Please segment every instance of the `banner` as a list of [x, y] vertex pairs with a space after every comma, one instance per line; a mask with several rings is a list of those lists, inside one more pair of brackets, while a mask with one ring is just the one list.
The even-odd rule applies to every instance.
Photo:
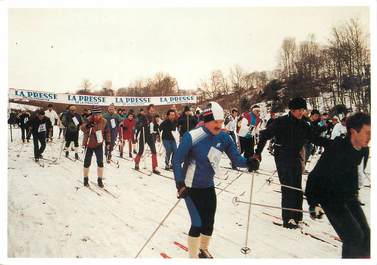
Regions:
[[48, 102], [53, 103], [60, 103], [70, 105], [91, 105], [106, 106], [113, 104], [116, 106], [122, 106], [126, 107], [137, 106], [146, 106], [150, 104], [159, 105], [186, 104], [195, 104], [197, 101], [197, 97], [194, 95], [180, 96], [171, 96], [149, 97], [134, 97], [112, 96], [84, 95], [69, 94], [48, 92], [37, 91], [9, 88], [9, 99], [31, 100]]

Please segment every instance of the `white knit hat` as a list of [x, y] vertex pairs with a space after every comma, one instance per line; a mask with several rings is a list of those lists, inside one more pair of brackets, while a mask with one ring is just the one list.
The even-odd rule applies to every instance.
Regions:
[[224, 120], [224, 112], [222, 107], [216, 102], [211, 102], [206, 106], [208, 107], [204, 110], [202, 115], [203, 117], [204, 122], [208, 122], [214, 120]]

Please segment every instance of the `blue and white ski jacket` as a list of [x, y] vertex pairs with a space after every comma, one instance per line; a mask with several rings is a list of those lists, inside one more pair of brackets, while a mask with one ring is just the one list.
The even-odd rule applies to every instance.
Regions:
[[210, 131], [204, 127], [199, 127], [184, 134], [181, 142], [176, 153], [174, 154], [173, 163], [173, 169], [176, 183], [180, 182], [184, 182], [187, 187], [198, 188], [206, 188], [214, 186], [214, 175], [218, 172], [222, 153], [225, 152], [235, 166], [240, 167], [247, 167], [247, 160], [240, 155], [233, 141], [227, 133], [221, 132], [216, 136], [210, 133]]

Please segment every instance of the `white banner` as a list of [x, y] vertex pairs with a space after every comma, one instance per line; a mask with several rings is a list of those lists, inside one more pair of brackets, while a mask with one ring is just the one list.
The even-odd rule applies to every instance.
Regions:
[[197, 98], [195, 95], [179, 96], [171, 96], [149, 97], [136, 97], [108, 96], [86, 95], [80, 95], [59, 93], [36, 91], [20, 89], [9, 88], [9, 99], [32, 100], [38, 101], [42, 101], [54, 103], [61, 103], [69, 105], [71, 104], [76, 105], [90, 105], [107, 106], [113, 103], [116, 106], [146, 106], [150, 104], [159, 105], [186, 104], [193, 103], [195, 104], [197, 102]]

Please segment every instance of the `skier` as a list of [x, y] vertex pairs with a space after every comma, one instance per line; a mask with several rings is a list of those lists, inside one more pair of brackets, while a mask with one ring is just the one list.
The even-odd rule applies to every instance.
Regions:
[[123, 157], [124, 141], [128, 140], [129, 150], [129, 157], [132, 158], [132, 150], [133, 150], [132, 146], [135, 141], [134, 133], [135, 131], [136, 122], [134, 118], [134, 114], [133, 112], [129, 112], [127, 119], [124, 119], [120, 126], [120, 135], [121, 139], [120, 152], [120, 157]]
[[214, 176], [218, 171], [222, 153], [225, 152], [231, 160], [234, 165], [238, 167], [248, 167], [250, 171], [255, 170], [259, 167], [258, 161], [252, 158], [248, 160], [241, 156], [237, 150], [236, 146], [227, 133], [223, 132], [221, 128], [224, 120], [224, 113], [222, 108], [217, 102], [211, 102], [204, 111], [202, 116], [205, 122], [204, 126], [196, 128], [184, 134], [184, 135], [176, 153], [173, 158], [173, 167], [176, 186], [178, 193], [178, 198], [184, 198], [191, 218], [191, 226], [188, 235], [188, 250], [190, 258], [213, 258], [208, 250], [209, 242], [213, 231], [213, 227], [216, 208], [216, 195], [214, 187]]
[[72, 141], [74, 142], [74, 145], [75, 159], [79, 159], [78, 153], [78, 149], [79, 145], [78, 143], [79, 133], [80, 127], [82, 123], [82, 119], [80, 115], [76, 111], [76, 107], [72, 105], [67, 109], [69, 109], [68, 113], [64, 114], [62, 118], [62, 123], [66, 129], [65, 136], [65, 140], [66, 142], [64, 150], [65, 151], [65, 155], [68, 159], [69, 153], [69, 148]]
[[258, 105], [251, 106], [251, 112], [244, 112], [238, 120], [237, 125], [237, 130], [239, 138], [240, 146], [240, 152], [246, 158], [253, 156], [254, 152], [254, 144], [255, 144], [254, 140], [255, 128], [261, 123], [260, 114], [260, 109]]
[[58, 124], [59, 117], [54, 109], [52, 104], [48, 104], [47, 109], [45, 112], [45, 116], [50, 119], [51, 124], [52, 126], [52, 130], [49, 131], [48, 140], [52, 142], [53, 140], [53, 131], [54, 125]]
[[230, 113], [226, 118], [224, 122], [225, 128], [227, 132], [234, 142], [237, 144], [237, 142], [235, 132], [237, 125], [238, 114], [238, 110], [235, 108], [234, 107], [231, 111], [231, 115]]
[[180, 138], [182, 138], [185, 132], [187, 132], [195, 128], [197, 122], [196, 118], [192, 115], [192, 111], [191, 111], [189, 106], [185, 106], [184, 110], [181, 116], [179, 117], [178, 122], [178, 127], [180, 135]]
[[[302, 181], [302, 159], [301, 152], [305, 144], [309, 141], [313, 142], [318, 145], [326, 145], [331, 141], [320, 137], [312, 131], [311, 127], [302, 119], [306, 106], [306, 101], [302, 98], [295, 98], [289, 101], [290, 112], [286, 115], [279, 117], [263, 131], [261, 131], [260, 139], [254, 157], [261, 162], [261, 154], [267, 141], [275, 136], [275, 147], [274, 153], [276, 166], [280, 182], [285, 185], [292, 186], [301, 189]], [[300, 191], [283, 187], [281, 189], [282, 193], [281, 206], [285, 208], [289, 208], [302, 209], [303, 193]], [[293, 229], [299, 228], [299, 224], [302, 220], [302, 212], [295, 212], [282, 210], [283, 227]]]
[[105, 154], [107, 162], [108, 163], [110, 163], [111, 159], [111, 154], [115, 144], [118, 132], [118, 128], [121, 121], [121, 119], [119, 115], [115, 112], [115, 109], [114, 104], [110, 104], [108, 108], [108, 112], [104, 113], [104, 117], [107, 121], [106, 125], [108, 129], [105, 131], [110, 133], [110, 141], [108, 145], [106, 142], [105, 149]]
[[136, 126], [137, 131], [137, 135], [139, 135], [139, 147], [137, 155], [135, 158], [135, 170], [139, 170], [139, 164], [142, 155], [144, 151], [144, 147], [146, 142], [150, 148], [152, 155], [152, 172], [159, 175], [161, 174], [157, 167], [158, 166], [156, 148], [151, 132], [150, 128], [150, 124], [153, 120], [154, 112], [155, 114], [154, 108], [154, 104], [150, 104], [147, 109], [148, 114], [144, 115], [140, 112]]
[[[275, 139], [273, 137], [269, 142], [268, 150], [271, 155], [275, 154], [274, 153], [274, 143]], [[267, 127], [274, 122], [276, 118], [276, 113], [272, 111], [270, 113], [270, 119], [267, 121], [266, 126]]]
[[346, 117], [343, 117], [340, 123], [339, 122], [335, 124], [331, 134], [331, 139], [334, 139], [339, 136], [343, 137], [345, 136], [347, 132], [346, 123]]
[[161, 124], [159, 127], [162, 132], [162, 142], [164, 146], [166, 152], [165, 153], [165, 170], [171, 170], [172, 166], [170, 162], [176, 152], [177, 148], [177, 145], [174, 136], [172, 132], [176, 131], [177, 125], [176, 121], [175, 120], [175, 111], [171, 109], [169, 109], [166, 114], [166, 118]]
[[21, 130], [22, 142], [25, 143], [25, 138], [29, 144], [30, 141], [30, 134], [28, 131], [28, 122], [30, 119], [30, 113], [28, 113], [24, 108], [21, 113], [17, 116], [18, 124]]
[[365, 167], [369, 152], [368, 146], [371, 136], [370, 116], [363, 113], [357, 113], [347, 118], [347, 135], [345, 138], [339, 137], [335, 138], [331, 145], [327, 147], [313, 170], [308, 177], [305, 193], [309, 206], [309, 210], [313, 219], [322, 217], [324, 211], [328, 219], [339, 236], [343, 243], [342, 252], [342, 258], [366, 258], [370, 257], [370, 229], [363, 211], [357, 198], [358, 188], [358, 168], [360, 164]]
[[[33, 136], [34, 152], [34, 157], [36, 162], [38, 162], [40, 158], [44, 158], [43, 157], [42, 155], [46, 147], [46, 139], [48, 135], [52, 129], [52, 125], [50, 119], [45, 116], [45, 112], [43, 110], [39, 110], [35, 113], [37, 114], [29, 120], [28, 126]], [[38, 142], [40, 142], [40, 148]]]
[[102, 188], [104, 187], [102, 179], [103, 175], [103, 145], [104, 137], [106, 145], [110, 145], [110, 132], [105, 133], [106, 130], [110, 130], [106, 126], [107, 121], [102, 117], [100, 108], [93, 108], [91, 112], [91, 116], [89, 116], [86, 122], [81, 125], [81, 129], [84, 134], [83, 141], [83, 145], [86, 149], [85, 154], [83, 169], [84, 182], [84, 186], [89, 186], [89, 177], [88, 179], [89, 172], [89, 168], [91, 164], [91, 160], [94, 152], [95, 153], [97, 162], [97, 180], [98, 186]]

